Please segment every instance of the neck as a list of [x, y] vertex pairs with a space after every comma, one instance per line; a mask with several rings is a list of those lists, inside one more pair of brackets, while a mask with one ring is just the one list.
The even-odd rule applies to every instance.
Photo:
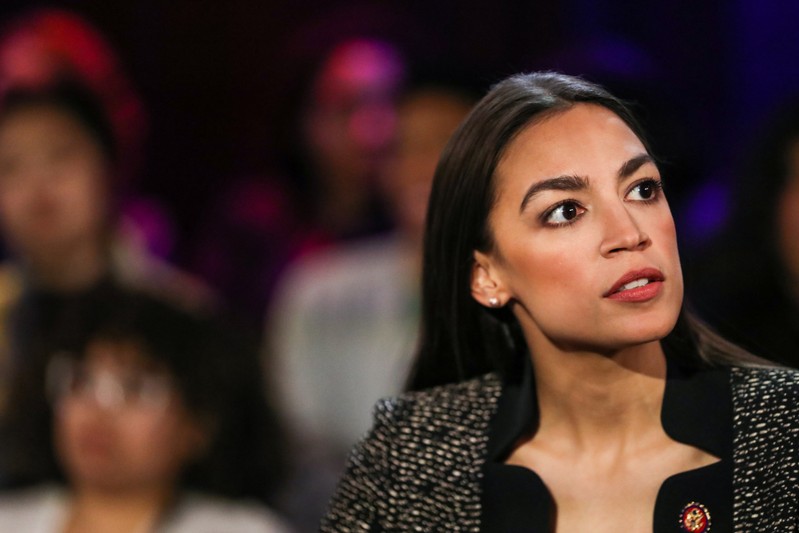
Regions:
[[171, 496], [170, 491], [160, 489], [137, 491], [104, 491], [86, 488], [75, 490], [74, 498], [71, 505], [67, 532], [92, 531], [138, 532], [151, 531], [165, 508], [169, 503]]
[[70, 247], [67, 251], [60, 251], [46, 250], [39, 253], [31, 253], [25, 262], [25, 268], [30, 274], [32, 282], [37, 286], [58, 291], [76, 291], [84, 289], [94, 284], [107, 272], [109, 260], [108, 255], [103, 246], [93, 242]]
[[611, 355], [591, 353], [557, 353], [553, 350], [532, 350], [540, 414], [539, 434], [546, 434], [577, 452], [617, 450], [633, 446], [647, 446], [647, 436], [658, 437], [663, 433], [660, 415], [665, 385], [666, 369], [665, 356], [658, 341], [628, 348]]

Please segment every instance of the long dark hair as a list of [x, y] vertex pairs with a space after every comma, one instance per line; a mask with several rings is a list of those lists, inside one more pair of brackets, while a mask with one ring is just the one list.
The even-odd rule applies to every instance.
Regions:
[[[409, 389], [418, 389], [466, 379], [494, 371], [504, 372], [514, 369], [527, 349], [519, 324], [508, 309], [491, 310], [480, 305], [472, 298], [470, 287], [475, 250], [490, 252], [494, 244], [488, 221], [496, 196], [494, 175], [505, 150], [520, 131], [543, 118], [568, 109], [578, 103], [599, 105], [613, 112], [637, 135], [649, 153], [650, 149], [642, 128], [626, 104], [599, 86], [579, 78], [552, 72], [513, 75], [494, 86], [476, 106], [451, 139], [443, 153], [436, 171], [428, 209], [424, 245], [422, 296], [422, 322], [419, 352], [409, 382]], [[669, 344], [697, 346], [698, 350], [688, 350], [709, 364], [754, 361], [752, 357], [719, 338], [683, 310], [673, 331], [666, 340]]]

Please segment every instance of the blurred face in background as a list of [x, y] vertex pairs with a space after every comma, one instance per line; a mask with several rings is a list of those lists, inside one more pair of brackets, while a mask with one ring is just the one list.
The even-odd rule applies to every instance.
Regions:
[[55, 441], [58, 457], [72, 487], [106, 491], [172, 490], [185, 466], [205, 448], [205, 433], [184, 405], [172, 379], [163, 369], [153, 365], [135, 344], [97, 341], [89, 345], [85, 358], [80, 362], [68, 359], [51, 363], [48, 374], [48, 385], [55, 403]]
[[[396, 97], [404, 75], [404, 67], [398, 52], [386, 43], [367, 40], [352, 40], [340, 45], [331, 52], [316, 77], [308, 109], [304, 118], [304, 131], [315, 162], [325, 179], [341, 181], [351, 180], [353, 186], [361, 186], [357, 179], [375, 172], [379, 168], [394, 137], [396, 125]], [[337, 183], [342, 187], [347, 183]]]
[[0, 218], [6, 238], [14, 250], [29, 260], [58, 256], [78, 247], [100, 246], [105, 230], [108, 206], [108, 162], [98, 141], [76, 116], [67, 111], [54, 106], [42, 104], [21, 107], [10, 112], [0, 124]]
[[423, 234], [427, 205], [433, 178], [440, 155], [451, 135], [470, 110], [472, 102], [462, 95], [442, 89], [432, 88], [420, 90], [408, 96], [400, 107], [398, 133], [395, 151], [388, 165], [383, 185], [383, 189], [397, 226], [407, 237], [420, 242]]

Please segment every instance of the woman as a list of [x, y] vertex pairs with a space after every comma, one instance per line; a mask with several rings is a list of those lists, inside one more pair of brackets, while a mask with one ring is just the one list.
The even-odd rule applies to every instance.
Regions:
[[[253, 502], [273, 496], [282, 470], [279, 440], [274, 423], [262, 406], [263, 390], [257, 387], [259, 372], [243, 368], [230, 342], [222, 343], [217, 329], [210, 323], [146, 296], [123, 291], [80, 311], [79, 316], [59, 333], [61, 349], [50, 357], [44, 370], [16, 374], [4, 424], [5, 470], [22, 488], [0, 495], [0, 531], [72, 532], [91, 531], [137, 532], [152, 531], [274, 532], [286, 530], [271, 512]], [[246, 505], [231, 498], [247, 498], [254, 501]]]
[[640, 128], [626, 107], [603, 89], [579, 79], [552, 73], [513, 76], [493, 88], [454, 134], [437, 169], [428, 213], [423, 274], [423, 328], [420, 350], [407, 395], [377, 404], [374, 429], [355, 450], [322, 526], [323, 531], [403, 530], [450, 531], [783, 531], [795, 526], [797, 459], [792, 436], [799, 424], [794, 407], [799, 390], [799, 380], [792, 371], [770, 368], [694, 323], [682, 308], [682, 280], [673, 221], [662, 188], [660, 175]]

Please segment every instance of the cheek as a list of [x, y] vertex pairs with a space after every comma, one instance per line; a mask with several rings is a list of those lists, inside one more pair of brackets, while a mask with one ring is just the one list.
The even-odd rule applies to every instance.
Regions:
[[76, 224], [88, 231], [103, 225], [108, 207], [106, 180], [103, 168], [86, 161], [78, 161], [64, 169], [63, 179], [59, 182], [57, 190], [53, 191], [52, 197], [60, 204], [62, 213]]
[[674, 220], [670, 210], [668, 207], [664, 207], [660, 215], [658, 223], [656, 225], [657, 230], [661, 236], [665, 239], [673, 241], [673, 244], [676, 249], [676, 228]]
[[665, 259], [668, 264], [662, 266], [667, 267], [671, 266], [681, 270], [677, 238], [676, 227], [670, 211], [666, 210], [660, 220], [654, 226], [657, 234], [651, 236], [652, 240], [662, 248], [667, 256]]
[[579, 302], [585, 298], [569, 298], [569, 294], [591, 291], [597, 282], [592, 276], [595, 270], [587, 267], [591, 260], [588, 251], [592, 248], [593, 238], [586, 232], [574, 232], [569, 239], [558, 238], [558, 236], [530, 239], [531, 242], [508, 257], [508, 263], [513, 265], [512, 290], [525, 303], [534, 306], [537, 301], [545, 305], [553, 303], [553, 297], [561, 306]]
[[81, 424], [81, 416], [78, 410], [64, 406], [59, 406], [54, 412], [54, 436], [56, 447], [60, 450], [64, 451], [74, 446], [78, 429]]
[[175, 440], [174, 436], [176, 432], [176, 421], [170, 417], [159, 414], [144, 413], [131, 413], [125, 416], [120, 422], [119, 428], [124, 435], [124, 439], [131, 443], [135, 448], [144, 451], [160, 448]]
[[59, 183], [60, 196], [66, 200], [89, 206], [101, 203], [105, 196], [105, 171], [102, 165], [88, 159], [78, 159], [63, 166], [62, 171], [62, 178]]
[[54, 423], [53, 432], [54, 446], [58, 457], [61, 463], [68, 470], [79, 468], [98, 453], [103, 454], [109, 452], [117, 441], [115, 432], [112, 427], [97, 417], [97, 413], [86, 407], [73, 402], [65, 401], [54, 411]]
[[9, 226], [17, 219], [20, 213], [25, 211], [26, 207], [30, 202], [30, 195], [26, 188], [17, 186], [9, 187], [0, 187], [0, 216], [4, 225]]
[[122, 429], [122, 440], [127, 440], [127, 447], [130, 457], [149, 465], [155, 470], [164, 472], [180, 470], [190, 457], [192, 452], [190, 423], [184, 418], [166, 413], [160, 416], [131, 416]]

